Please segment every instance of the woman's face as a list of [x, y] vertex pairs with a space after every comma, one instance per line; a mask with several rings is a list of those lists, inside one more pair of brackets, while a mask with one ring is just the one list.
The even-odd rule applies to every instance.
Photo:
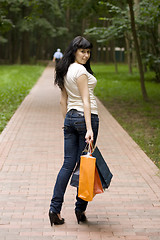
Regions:
[[90, 49], [78, 49], [75, 54], [75, 62], [83, 65], [86, 64], [86, 63], [90, 57]]

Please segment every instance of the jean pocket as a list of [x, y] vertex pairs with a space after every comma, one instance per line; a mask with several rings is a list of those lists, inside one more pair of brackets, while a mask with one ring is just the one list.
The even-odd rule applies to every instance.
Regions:
[[86, 132], [86, 124], [84, 119], [80, 119], [79, 121], [75, 121], [75, 123], [74, 124], [77, 131], [81, 131]]

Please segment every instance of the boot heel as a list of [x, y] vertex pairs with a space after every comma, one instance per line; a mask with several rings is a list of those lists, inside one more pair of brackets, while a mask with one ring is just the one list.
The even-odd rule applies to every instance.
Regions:
[[77, 220], [78, 225], [80, 222], [86, 222], [87, 220], [87, 219], [84, 213], [79, 211], [75, 211], [75, 213]]
[[52, 226], [54, 222], [54, 225], [60, 225], [64, 224], [64, 218], [60, 219], [59, 218], [57, 214], [51, 211], [49, 211], [49, 217], [51, 226]]

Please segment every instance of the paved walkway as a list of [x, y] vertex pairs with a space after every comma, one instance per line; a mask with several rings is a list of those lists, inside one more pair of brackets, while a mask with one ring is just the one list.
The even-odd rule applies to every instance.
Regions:
[[48, 216], [48, 210], [53, 187], [57, 173], [63, 161], [63, 130], [62, 132], [63, 121], [59, 105], [59, 92], [58, 88], [53, 86], [52, 81], [53, 68], [47, 67], [37, 83], [23, 102], [10, 121], [5, 129], [0, 136], [0, 240], [65, 240], [160, 240], [160, 183], [159, 170], [144, 153], [115, 120], [98, 100], [100, 123], [100, 129], [98, 141], [98, 145], [102, 153], [107, 161], [114, 176], [110, 188], [103, 194], [97, 195], [89, 205], [87, 210], [88, 224], [77, 224], [74, 213], [74, 204], [76, 191], [74, 187], [68, 186], [65, 198], [62, 214], [66, 221], [64, 225], [50, 227]]

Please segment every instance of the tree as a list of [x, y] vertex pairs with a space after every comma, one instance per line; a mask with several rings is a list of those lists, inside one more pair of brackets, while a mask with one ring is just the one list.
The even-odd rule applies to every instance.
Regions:
[[[51, 43], [54, 38], [64, 35], [67, 31], [63, 24], [64, 20], [61, 7], [58, 0], [52, 0], [48, 1], [40, 0], [20, 0], [22, 1], [17, 0], [13, 1], [9, 0], [1, 0], [2, 4], [2, 11], [6, 13], [6, 19], [10, 19], [13, 23], [13, 26], [8, 33], [3, 33], [3, 37], [7, 40], [4, 46], [5, 51], [4, 55], [8, 55], [11, 63], [22, 62], [20, 63], [25, 63], [29, 62], [30, 58], [35, 56], [35, 58], [43, 58], [48, 57], [46, 50], [49, 44], [52, 48], [53, 47]], [[47, 40], [50, 39], [50, 41]]]
[[9, 31], [13, 26], [13, 24], [11, 20], [7, 18], [6, 13], [6, 11], [2, 8], [0, 8], [0, 43], [4, 43], [8, 40], [4, 37], [3, 38], [3, 34]]
[[92, 34], [93, 35], [95, 34], [100, 40], [98, 41], [107, 41], [110, 39], [120, 39], [123, 35], [127, 38], [129, 34], [130, 30], [132, 31], [134, 44], [137, 56], [139, 72], [140, 74], [140, 79], [142, 95], [144, 100], [148, 100], [148, 98], [145, 86], [144, 77], [143, 65], [137, 35], [133, 5], [133, 1], [131, 0], [127, 0], [128, 6], [129, 4], [130, 16], [130, 20], [128, 17], [128, 11], [126, 7], [120, 8], [123, 6], [118, 6], [110, 3], [108, 2], [101, 1], [100, 3], [110, 8], [110, 11], [112, 14], [111, 18], [101, 18], [104, 20], [111, 21], [111, 25], [109, 27], [101, 28], [93, 28], [86, 31], [86, 33]]
[[135, 24], [135, 20], [133, 6], [133, 0], [127, 0], [128, 6], [129, 4], [130, 14], [131, 22], [131, 26], [134, 42], [136, 52], [138, 63], [139, 70], [140, 76], [141, 87], [143, 98], [146, 102], [148, 99], [148, 98], [145, 86], [144, 79], [144, 73], [142, 61], [141, 55], [140, 53], [140, 49], [137, 36], [136, 28]]
[[156, 80], [156, 81], [160, 83], [160, 34], [159, 30], [160, 22], [159, 0], [151, 0], [153, 1], [148, 0], [144, 0], [140, 2], [139, 7], [139, 13], [136, 20], [137, 21], [138, 29], [139, 36], [141, 44], [141, 50], [143, 54], [143, 61], [145, 65], [155, 72]]
[[[132, 69], [131, 62], [132, 64], [131, 57], [131, 44], [132, 38], [131, 40], [130, 33], [131, 31], [128, 16], [128, 9], [127, 9], [125, 4], [121, 4], [121, 3], [115, 5], [111, 3], [102, 1], [99, 1], [100, 5], [105, 6], [106, 13], [102, 12], [109, 17], [100, 17], [99, 20], [107, 22], [106, 26], [100, 27], [95, 27], [88, 29], [84, 32], [88, 35], [94, 36], [97, 40], [97, 42], [102, 42], [106, 43], [107, 46], [109, 42], [113, 42], [112, 43], [114, 49], [117, 44], [120, 47], [124, 47], [124, 38], [126, 42], [127, 52], [127, 57], [129, 68], [129, 72], [132, 73]], [[115, 63], [115, 68], [117, 73], [117, 65], [115, 55], [115, 51], [113, 51], [113, 59]]]

